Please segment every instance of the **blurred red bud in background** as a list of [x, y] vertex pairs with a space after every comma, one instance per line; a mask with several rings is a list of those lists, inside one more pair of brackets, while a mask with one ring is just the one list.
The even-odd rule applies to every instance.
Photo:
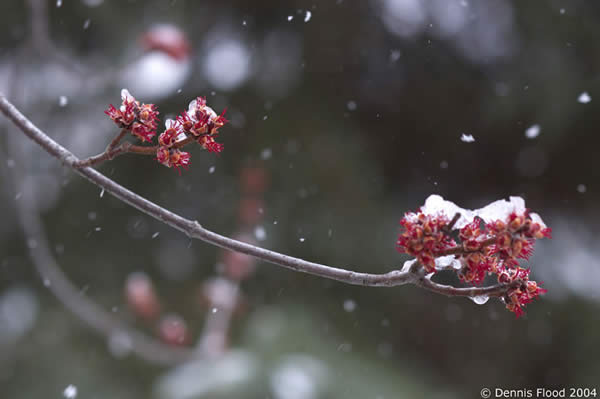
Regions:
[[145, 273], [139, 272], [135, 272], [130, 274], [126, 281], [125, 290], [128, 305], [136, 315], [148, 320], [153, 320], [160, 314], [160, 304], [151, 280]]

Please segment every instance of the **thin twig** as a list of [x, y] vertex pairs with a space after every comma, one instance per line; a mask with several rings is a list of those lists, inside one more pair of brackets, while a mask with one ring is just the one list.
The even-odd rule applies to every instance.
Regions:
[[[49, 153], [90, 181], [110, 193], [117, 198], [152, 217], [186, 234], [186, 235], [229, 250], [240, 252], [289, 269], [343, 282], [349, 284], [365, 286], [397, 286], [420, 281], [418, 276], [409, 270], [395, 270], [382, 274], [362, 273], [307, 261], [255, 246], [220, 235], [202, 227], [198, 222], [187, 219], [168, 210], [134, 193], [90, 167], [77, 167], [79, 160], [75, 155], [45, 134], [30, 121], [2, 95], [0, 95], [0, 109], [23, 133]], [[436, 283], [418, 284], [431, 291], [452, 295], [454, 291]], [[486, 287], [469, 289], [469, 296], [486, 295]]]
[[467, 297], [485, 296], [490, 297], [503, 297], [510, 288], [514, 288], [520, 284], [520, 281], [516, 281], [509, 284], [500, 284], [484, 287], [470, 287], [460, 288], [452, 286], [440, 284], [432, 281], [430, 276], [421, 278], [414, 283], [416, 285], [431, 291], [450, 297], [454, 297], [458, 296]]
[[110, 143], [107, 147], [105, 151], [106, 152], [108, 153], [116, 147], [121, 141], [124, 138], [128, 131], [127, 129], [123, 128], [120, 132]]
[[[74, 167], [78, 168], [85, 167], [94, 166], [106, 161], [111, 160], [120, 155], [131, 153], [143, 155], [156, 155], [156, 154], [160, 146], [145, 146], [133, 145], [127, 141], [118, 146], [117, 145], [126, 133], [129, 130], [123, 129], [119, 135], [114, 139], [104, 152], [75, 162]], [[167, 148], [181, 148], [197, 139], [193, 136], [189, 136], [184, 139], [177, 142]]]
[[456, 223], [460, 218], [461, 214], [458, 212], [457, 212], [449, 223], [442, 228], [442, 230], [448, 234], [450, 233]]

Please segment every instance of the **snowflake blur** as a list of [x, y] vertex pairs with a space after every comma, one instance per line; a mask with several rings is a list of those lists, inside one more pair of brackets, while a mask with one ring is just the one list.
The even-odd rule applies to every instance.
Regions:
[[[405, 213], [399, 224], [404, 228], [397, 241], [397, 250], [415, 257], [429, 275], [441, 269], [454, 269], [462, 282], [474, 285], [481, 285], [487, 276], [494, 275], [499, 283], [510, 286], [503, 298], [506, 308], [518, 317], [524, 314], [524, 307], [546, 291], [535, 282], [529, 279], [530, 270], [522, 268], [519, 263], [519, 259], [528, 259], [533, 254], [535, 239], [551, 238], [551, 231], [537, 214], [528, 211], [522, 198], [511, 196], [510, 201], [500, 200], [478, 210], [469, 210], [463, 209], [437, 195], [431, 195], [417, 213]], [[448, 268], [447, 256], [453, 257], [451, 264], [458, 263], [458, 267]]]

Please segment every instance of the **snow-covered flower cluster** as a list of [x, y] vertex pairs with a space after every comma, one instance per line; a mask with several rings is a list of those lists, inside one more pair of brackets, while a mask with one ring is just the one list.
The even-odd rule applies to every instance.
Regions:
[[[165, 130], [158, 136], [158, 144], [155, 148], [156, 160], [166, 167], [185, 168], [190, 164], [190, 153], [182, 151], [182, 147], [195, 141], [209, 152], [220, 153], [223, 149], [223, 145], [215, 140], [221, 127], [228, 122], [224, 116], [225, 110], [221, 115], [217, 115], [211, 107], [207, 106], [205, 98], [199, 97], [190, 102], [188, 110], [183, 112], [175, 120], [169, 119], [165, 121]], [[143, 142], [151, 142], [156, 134], [157, 125], [156, 121], [158, 113], [154, 104], [141, 104], [124, 88], [121, 93], [122, 105], [118, 109], [111, 105], [105, 112], [118, 126], [129, 131]]]
[[207, 106], [205, 98], [199, 97], [191, 102], [190, 102], [188, 111], [181, 114], [177, 119], [182, 132], [189, 136], [193, 136], [199, 144], [208, 151], [218, 153], [222, 151], [223, 145], [215, 141], [218, 131], [227, 121], [224, 116], [225, 110], [221, 115], [217, 115], [213, 109]]
[[157, 126], [156, 121], [158, 114], [155, 104], [141, 104], [131, 95], [127, 89], [122, 89], [121, 94], [122, 104], [118, 109], [111, 105], [105, 112], [118, 126], [129, 131], [143, 142], [151, 142], [156, 133]]
[[520, 268], [519, 259], [528, 259], [533, 252], [535, 240], [546, 237], [551, 239], [551, 229], [547, 227], [539, 216], [525, 208], [524, 200], [519, 197], [510, 197], [510, 201], [502, 200], [496, 201], [483, 208], [476, 210], [463, 209], [437, 195], [431, 195], [417, 213], [406, 213], [400, 222], [403, 229], [397, 240], [397, 250], [415, 257], [429, 274], [453, 266], [462, 282], [480, 286], [488, 275], [495, 275], [498, 283], [507, 285], [508, 289], [503, 299], [507, 308], [518, 316], [522, 315], [524, 306], [546, 291], [534, 281], [529, 280], [529, 269]]

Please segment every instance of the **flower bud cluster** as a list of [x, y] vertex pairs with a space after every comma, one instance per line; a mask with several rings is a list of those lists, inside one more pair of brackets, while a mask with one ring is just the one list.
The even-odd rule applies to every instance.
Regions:
[[501, 272], [498, 277], [498, 281], [506, 284], [510, 284], [514, 282], [518, 282], [517, 286], [510, 289], [503, 298], [502, 298], [508, 310], [514, 313], [518, 317], [522, 316], [524, 312], [523, 308], [541, 294], [547, 292], [547, 289], [541, 288], [537, 282], [529, 279], [530, 269], [524, 269], [520, 267], [516, 267], [515, 269], [508, 269]]
[[[551, 229], [546, 227], [538, 216], [525, 211], [513, 211], [503, 218], [494, 220], [486, 220], [476, 215], [470, 220], [463, 221], [460, 228], [453, 228], [459, 232], [452, 234], [453, 224], [443, 212], [431, 213], [420, 212], [416, 213], [407, 213], [400, 222], [403, 229], [397, 240], [397, 248], [399, 252], [414, 256], [428, 273], [436, 273], [436, 258], [453, 254], [460, 267], [457, 271], [458, 277], [466, 284], [481, 285], [487, 276], [495, 275], [498, 283], [507, 285], [507, 291], [503, 298], [508, 310], [515, 313], [517, 317], [522, 316], [524, 307], [546, 290], [539, 287], [538, 283], [529, 279], [530, 271], [519, 266], [519, 259], [529, 259], [533, 252], [535, 240], [546, 237], [551, 239]], [[457, 236], [458, 242], [453, 238]], [[477, 211], [465, 211], [473, 213]], [[452, 221], [458, 220], [459, 216]]]
[[118, 109], [111, 105], [105, 112], [119, 127], [126, 129], [143, 142], [151, 142], [156, 133], [157, 126], [156, 121], [158, 114], [155, 104], [141, 104], [129, 93], [127, 89], [122, 89], [121, 94], [122, 104]]
[[202, 147], [210, 152], [218, 153], [223, 150], [223, 145], [215, 141], [218, 131], [227, 121], [224, 116], [225, 110], [221, 115], [217, 115], [215, 111], [206, 105], [206, 98], [199, 97], [190, 103], [188, 111], [181, 114], [177, 119], [183, 132], [188, 136], [192, 135]]
[[448, 224], [449, 220], [443, 216], [433, 216], [420, 213], [415, 217], [411, 217], [407, 214], [400, 222], [401, 226], [404, 228], [404, 232], [398, 237], [397, 244], [397, 248], [399, 252], [406, 253], [417, 258], [418, 260], [428, 272], [435, 272], [435, 258], [445, 250], [456, 247], [455, 241], [445, 233], [444, 228]]
[[[184, 146], [195, 141], [203, 148], [210, 152], [219, 153], [224, 149], [223, 145], [215, 140], [221, 127], [228, 122], [224, 116], [225, 110], [221, 115], [217, 115], [211, 107], [207, 106], [205, 98], [199, 97], [189, 103], [189, 108], [174, 120], [168, 119], [165, 123], [165, 129], [159, 136], [155, 159], [161, 164], [169, 168], [173, 167], [178, 170], [182, 166], [185, 170], [190, 163], [190, 153], [180, 150]], [[157, 125], [156, 121], [158, 113], [154, 104], [141, 104], [124, 88], [121, 93], [122, 104], [118, 109], [111, 105], [105, 112], [118, 126], [129, 131], [143, 142], [151, 142], [156, 134]]]

